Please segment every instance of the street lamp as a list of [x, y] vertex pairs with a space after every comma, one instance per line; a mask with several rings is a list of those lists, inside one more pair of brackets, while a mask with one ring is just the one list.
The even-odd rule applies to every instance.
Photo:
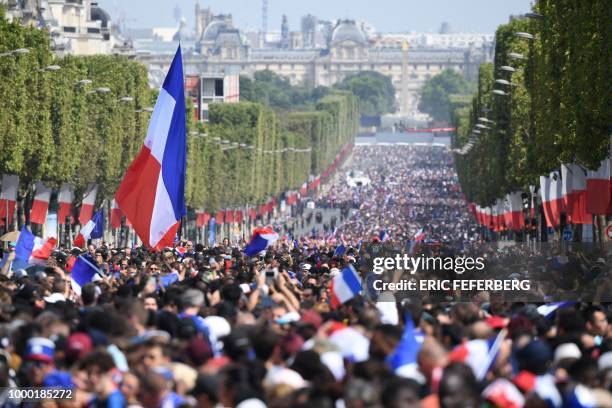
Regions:
[[111, 91], [111, 89], [107, 87], [100, 87], [96, 89], [95, 92], [100, 93], [110, 93]]
[[516, 86], [516, 84], [506, 80], [502, 79], [499, 79], [495, 80], [495, 83], [508, 86]]
[[521, 60], [525, 59], [525, 57], [524, 55], [520, 53], [511, 52], [508, 54], [508, 58], [512, 59]]
[[500, 67], [500, 70], [513, 73], [517, 71], [516, 70], [514, 67], [504, 65]]
[[525, 14], [525, 17], [535, 19], [544, 19], [544, 15], [543, 15], [539, 13], [534, 12], [530, 12]]
[[29, 49], [25, 48], [19, 48], [14, 50], [2, 53], [0, 53], [0, 57], [10, 56], [15, 55], [22, 55], [27, 54], [30, 52]]
[[78, 81], [77, 80], [76, 84], [81, 85], [87, 85], [92, 83], [93, 81], [89, 79], [82, 79]]
[[536, 37], [532, 34], [525, 32], [516, 32], [515, 35], [517, 37], [526, 39], [530, 40], [534, 40], [535, 38]]
[[492, 93], [496, 95], [504, 96], [508, 95], [507, 93], [502, 90], [499, 90], [495, 89], [491, 91], [493, 92]]
[[479, 134], [483, 133], [479, 130], [476, 129], [471, 132], [474, 132], [472, 133]]
[[153, 112], [154, 108], [152, 107], [145, 107], [141, 109], [143, 110], [141, 111], [148, 112]]
[[59, 70], [62, 68], [58, 65], [50, 65], [48, 66], [43, 68], [38, 71], [40, 72], [54, 72]]
[[118, 102], [130, 102], [134, 100], [134, 98], [130, 96], [126, 96], [119, 98]]

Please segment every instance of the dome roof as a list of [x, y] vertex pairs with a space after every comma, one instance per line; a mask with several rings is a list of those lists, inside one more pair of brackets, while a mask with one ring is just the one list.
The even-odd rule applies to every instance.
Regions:
[[204, 31], [202, 35], [202, 41], [215, 41], [218, 35], [221, 30], [231, 29], [232, 27], [226, 21], [216, 20], [209, 23]]
[[101, 27], [104, 28], [108, 28], [108, 23], [109, 23], [111, 19], [109, 14], [105, 10], [101, 8], [96, 6], [92, 6], [90, 11], [91, 15], [91, 20], [95, 21], [100, 19], [101, 23]]
[[332, 33], [331, 39], [331, 43], [336, 43], [348, 40], [353, 41], [357, 43], [366, 43], [367, 41], [365, 34], [356, 24], [354, 20], [343, 20], [335, 27]]

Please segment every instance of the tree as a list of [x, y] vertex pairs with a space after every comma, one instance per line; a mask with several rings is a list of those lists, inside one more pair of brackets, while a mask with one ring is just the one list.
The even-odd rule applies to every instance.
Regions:
[[427, 80], [422, 88], [418, 107], [420, 111], [427, 113], [436, 121], [449, 123], [451, 118], [451, 101], [452, 95], [459, 94], [468, 94], [472, 92], [473, 86], [459, 73], [453, 70], [447, 69], [439, 74]]
[[360, 114], [366, 116], [377, 116], [395, 111], [395, 90], [389, 77], [373, 71], [364, 71], [357, 74], [346, 77], [342, 82], [336, 84], [336, 88], [349, 91], [359, 98], [360, 110]]
[[292, 86], [288, 80], [269, 70], [264, 70], [255, 72], [253, 79], [245, 76], [240, 76], [240, 96], [243, 101], [262, 103], [276, 110], [306, 110], [313, 109], [315, 102], [329, 93], [329, 89], [324, 87], [316, 87], [314, 89], [306, 84], [297, 86]]

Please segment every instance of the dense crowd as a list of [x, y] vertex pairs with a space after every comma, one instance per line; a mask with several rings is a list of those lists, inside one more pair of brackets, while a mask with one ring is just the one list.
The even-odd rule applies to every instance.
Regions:
[[[352, 217], [339, 228], [339, 232], [348, 238], [356, 241], [378, 235], [383, 231], [393, 240], [404, 241], [411, 239], [421, 229], [430, 240], [455, 241], [472, 238], [476, 235], [476, 227], [467, 210], [453, 166], [451, 157], [446, 149], [440, 146], [417, 146], [411, 145], [377, 146], [357, 146], [352, 157], [352, 165], [347, 173], [337, 177], [319, 200], [337, 207], [350, 207], [358, 210], [352, 213]], [[357, 173], [363, 173], [369, 181], [350, 187], [345, 179]]]
[[[27, 271], [4, 269], [0, 279], [0, 387], [58, 387], [72, 390], [71, 399], [44, 402], [44, 406], [105, 407], [339, 407], [612, 407], [612, 328], [608, 303], [582, 303], [506, 302], [495, 292], [481, 291], [463, 303], [457, 293], [414, 297], [399, 292], [371, 293], [367, 288], [340, 306], [332, 307], [334, 291], [329, 285], [347, 269], [355, 269], [365, 284], [370, 273], [371, 249], [381, 244], [405, 246], [422, 227], [435, 252], [437, 243], [448, 242], [451, 251], [480, 251], [496, 264], [518, 262], [524, 252], [499, 251], [488, 243], [480, 242], [461, 196], [448, 151], [440, 147], [422, 146], [356, 147], [347, 171], [364, 171], [371, 180], [367, 185], [348, 187], [343, 178], [336, 178], [316, 201], [322, 206], [352, 209], [338, 226], [334, 241], [323, 237], [283, 237], [254, 258], [244, 255], [244, 248], [227, 240], [211, 247], [185, 240], [156, 253], [140, 247], [118, 248], [96, 241], [85, 249], [60, 247], [43, 267], [30, 267]], [[71, 283], [71, 267], [76, 256], [86, 256], [101, 268], [95, 279], [78, 290]], [[578, 265], [588, 264], [588, 271], [607, 269], [606, 254], [602, 263], [578, 260]], [[5, 393], [0, 394], [0, 406], [20, 406]], [[391, 238], [382, 244], [381, 230]]]

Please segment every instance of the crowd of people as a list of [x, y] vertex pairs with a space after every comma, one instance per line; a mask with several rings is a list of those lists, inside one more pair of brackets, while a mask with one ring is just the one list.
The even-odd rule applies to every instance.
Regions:
[[[226, 239], [213, 247], [185, 240], [156, 253], [141, 247], [113, 247], [97, 241], [85, 248], [58, 248], [44, 267], [10, 270], [0, 276], [0, 406], [125, 407], [379, 407], [554, 407], [612, 407], [612, 328], [608, 302], [507, 302], [496, 292], [479, 291], [465, 303], [459, 294], [409, 296], [401, 291], [372, 294], [367, 285], [374, 248], [403, 251], [421, 232], [424, 245], [410, 251], [479, 253], [493, 263], [521, 267], [522, 250], [500, 250], [482, 241], [462, 199], [449, 150], [434, 146], [357, 146], [344, 171], [363, 171], [371, 182], [350, 188], [343, 177], [336, 177], [315, 200], [320, 207], [350, 208], [339, 221], [333, 240], [325, 236], [282, 237], [254, 258], [245, 255], [243, 246]], [[68, 398], [34, 402], [12, 397], [4, 387], [51, 387], [71, 391]], [[336, 280], [353, 271], [362, 279], [363, 290], [340, 305], [334, 302]], [[77, 287], [72, 283], [71, 268], [79, 255], [98, 265], [100, 271], [90, 283]], [[604, 252], [602, 262], [576, 257], [563, 264], [588, 265], [587, 272], [607, 273], [608, 257]], [[10, 247], [2, 256], [11, 258]]]

